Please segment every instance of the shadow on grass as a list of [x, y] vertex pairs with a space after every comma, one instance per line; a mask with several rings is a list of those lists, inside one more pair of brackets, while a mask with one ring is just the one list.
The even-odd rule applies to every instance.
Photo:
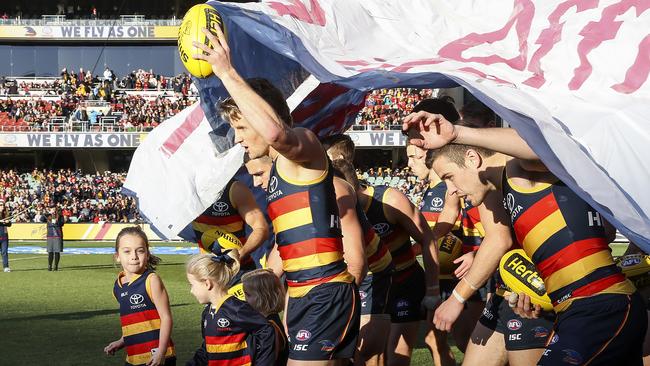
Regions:
[[[64, 321], [71, 320], [78, 320], [89, 319], [98, 316], [118, 314], [120, 309], [104, 309], [102, 310], [96, 310], [80, 312], [73, 312], [57, 314], [43, 314], [25, 317], [19, 317], [0, 319], [3, 321], [19, 321], [42, 320], [60, 320]], [[171, 305], [172, 308], [193, 305], [192, 303], [184, 303], [180, 304], [175, 304]]]

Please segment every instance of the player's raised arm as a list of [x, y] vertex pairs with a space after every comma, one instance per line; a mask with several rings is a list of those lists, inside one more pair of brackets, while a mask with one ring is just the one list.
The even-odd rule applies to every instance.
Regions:
[[428, 149], [436, 149], [451, 143], [481, 147], [517, 158], [525, 160], [540, 160], [537, 155], [517, 132], [511, 128], [473, 128], [454, 125], [441, 115], [422, 111], [408, 115], [403, 121], [403, 129], [409, 132], [410, 143]]

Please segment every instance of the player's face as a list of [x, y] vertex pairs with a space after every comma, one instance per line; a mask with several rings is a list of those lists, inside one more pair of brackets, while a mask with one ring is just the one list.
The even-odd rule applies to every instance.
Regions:
[[128, 235], [121, 236], [118, 249], [116, 256], [117, 261], [121, 264], [124, 271], [129, 274], [142, 274], [146, 269], [149, 257], [149, 254], [145, 243], [139, 236], [126, 234]]
[[481, 205], [489, 189], [486, 183], [483, 183], [479, 175], [479, 171], [475, 165], [467, 158], [465, 166], [461, 167], [456, 163], [451, 161], [445, 156], [440, 156], [435, 159], [433, 163], [433, 168], [437, 175], [446, 182], [449, 193], [468, 200], [475, 206]]
[[406, 149], [408, 160], [408, 165], [416, 176], [420, 179], [426, 179], [429, 175], [429, 170], [426, 166], [425, 162], [426, 158], [426, 152], [425, 150], [413, 145], [408, 145]]
[[270, 174], [272, 163], [269, 159], [264, 158], [258, 159], [251, 160], [246, 163], [247, 170], [253, 179], [253, 185], [256, 187], [260, 187], [266, 191], [267, 190]]
[[269, 146], [264, 140], [261, 135], [256, 132], [252, 127], [249, 122], [244, 116], [240, 116], [240, 118], [233, 118], [231, 121], [231, 126], [235, 132], [234, 142], [241, 144], [250, 158], [253, 159], [268, 155], [269, 150]]
[[191, 294], [195, 297], [200, 304], [206, 304], [210, 302], [209, 295], [209, 285], [206, 280], [201, 280], [193, 275], [188, 273], [186, 275], [190, 286], [190, 290]]

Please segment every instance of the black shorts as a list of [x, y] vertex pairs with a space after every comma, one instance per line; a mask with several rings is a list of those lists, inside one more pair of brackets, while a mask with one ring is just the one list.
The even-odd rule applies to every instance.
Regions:
[[393, 273], [391, 289], [388, 299], [388, 309], [391, 319], [391, 323], [403, 323], [423, 320], [427, 316], [421, 304], [425, 294], [425, 276], [424, 271], [420, 265], [416, 262], [415, 264], [401, 271]]
[[[443, 301], [447, 300], [451, 296], [454, 289], [460, 280], [454, 278], [450, 279], [445, 278], [439, 280], [440, 288], [440, 294]], [[487, 297], [488, 289], [489, 286], [487, 282], [486, 284], [478, 289], [467, 301], [480, 302], [485, 302]]]
[[647, 325], [647, 313], [642, 298], [636, 293], [632, 295], [610, 294], [604, 294], [576, 300], [564, 311], [559, 314], [552, 337], [541, 358], [538, 365], [580, 365], [588, 363], [590, 365], [624, 365], [629, 366], [642, 365], [642, 346], [644, 341]]
[[368, 274], [363, 280], [359, 289], [359, 294], [361, 302], [361, 315], [380, 314], [388, 314], [387, 308], [388, 296], [390, 291], [392, 280], [392, 268], [378, 273]]
[[289, 297], [287, 309], [287, 322], [289, 342], [289, 358], [295, 360], [324, 360], [348, 358], [353, 357], [356, 347], [360, 321], [359, 294], [354, 284], [342, 283], [335, 282], [322, 284], [309, 291], [305, 296], [296, 298]]
[[529, 319], [523, 318], [514, 313], [512, 309], [508, 306], [508, 303], [502, 296], [494, 294], [486, 304], [479, 322], [484, 326], [490, 329], [503, 334], [507, 351], [513, 351], [545, 348], [548, 339], [552, 331], [555, 314], [551, 312], [543, 312], [539, 318], [535, 319]]

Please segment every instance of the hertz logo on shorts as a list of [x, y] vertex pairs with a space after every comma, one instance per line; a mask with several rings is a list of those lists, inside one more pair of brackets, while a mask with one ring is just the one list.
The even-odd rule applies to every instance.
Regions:
[[518, 254], [515, 253], [508, 259], [503, 268], [505, 270], [538, 295], [543, 297], [546, 293], [545, 285], [542, 279], [539, 275], [534, 264], [527, 259]]

